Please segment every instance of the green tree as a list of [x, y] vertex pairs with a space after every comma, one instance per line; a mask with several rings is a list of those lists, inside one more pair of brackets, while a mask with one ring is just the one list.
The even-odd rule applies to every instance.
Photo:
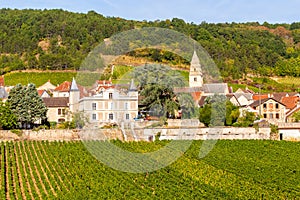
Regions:
[[209, 126], [211, 122], [211, 104], [205, 104], [204, 106], [200, 108], [199, 114], [199, 118], [200, 122], [202, 122], [205, 126]]
[[142, 101], [142, 104], [145, 105], [143, 109], [147, 110], [151, 110], [156, 116], [160, 116], [160, 117], [164, 116], [166, 117], [175, 116], [175, 111], [179, 110], [180, 106], [172, 89], [163, 85], [155, 84], [147, 84], [141, 92], [140, 95], [145, 97]]
[[17, 122], [18, 122], [20, 127], [25, 128], [32, 128], [34, 123], [40, 120], [43, 124], [46, 120], [47, 116], [47, 108], [38, 94], [36, 88], [34, 84], [29, 84], [28, 86], [24, 86], [20, 84], [18, 84], [10, 91], [7, 102], [10, 108], [17, 118]]
[[246, 127], [253, 126], [254, 122], [256, 118], [255, 113], [251, 112], [245, 111], [242, 115], [238, 120], [237, 122], [233, 124], [234, 126], [239, 127]]
[[300, 120], [300, 111], [296, 112], [292, 115], [292, 117], [294, 122], [299, 122]]
[[199, 110], [194, 101], [193, 96], [192, 98], [191, 94], [185, 93], [178, 93], [180, 94], [176, 94], [178, 101], [179, 102], [182, 113], [182, 119], [187, 119], [198, 118], [199, 114]]
[[88, 118], [84, 116], [84, 113], [82, 112], [77, 112], [73, 114], [73, 118], [71, 124], [71, 128], [78, 128], [80, 129], [84, 127], [86, 122], [88, 122]]
[[134, 69], [131, 73], [131, 77], [138, 82], [139, 88], [140, 90], [144, 90], [143, 89], [146, 85], [155, 83], [156, 84], [163, 85], [166, 87], [174, 88], [175, 87], [181, 87], [185, 85], [185, 81], [183, 77], [181, 74], [173, 70], [169, 67], [163, 65], [155, 64], [146, 64], [146, 65], [139, 67], [134, 68]]
[[226, 101], [226, 115], [225, 124], [226, 126], [230, 126], [234, 124], [238, 119], [240, 115], [239, 108], [238, 106], [232, 105], [234, 104], [229, 101]]
[[15, 115], [12, 112], [8, 104], [9, 103], [6, 103], [0, 102], [0, 129], [8, 130], [11, 129], [15, 128], [17, 125], [17, 119]]
[[200, 122], [204, 123], [207, 126], [224, 126], [226, 117], [226, 98], [224, 95], [220, 95], [214, 94], [216, 95], [207, 98], [206, 101], [205, 105], [201, 108], [200, 107], [199, 118]]

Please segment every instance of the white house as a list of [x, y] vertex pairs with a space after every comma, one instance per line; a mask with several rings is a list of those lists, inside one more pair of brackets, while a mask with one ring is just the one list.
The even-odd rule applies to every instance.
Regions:
[[85, 97], [79, 100], [79, 111], [84, 112], [85, 115], [91, 123], [106, 122], [128, 122], [133, 120], [138, 114], [138, 93], [137, 89], [134, 84], [133, 79], [130, 84], [129, 88], [123, 88], [118, 86], [112, 85], [103, 87], [99, 89], [97, 93], [93, 96]]

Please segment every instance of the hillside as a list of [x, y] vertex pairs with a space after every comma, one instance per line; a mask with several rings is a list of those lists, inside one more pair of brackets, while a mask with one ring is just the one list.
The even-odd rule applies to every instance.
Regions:
[[[203, 159], [198, 158], [201, 141], [193, 142], [192, 147], [175, 162], [169, 166], [154, 172], [137, 174], [121, 172], [111, 169], [94, 158], [81, 142], [52, 142], [23, 141], [17, 142], [0, 143], [0, 165], [0, 199], [30, 199], [34, 198], [49, 199], [55, 198], [64, 199], [296, 199], [300, 196], [299, 179], [300, 166], [299, 161], [300, 157], [298, 151], [299, 143], [271, 141], [219, 141], [211, 152]], [[148, 152], [157, 150], [168, 143], [167, 141], [150, 143], [123, 143], [115, 140], [113, 143], [124, 149], [135, 152]], [[95, 141], [90, 144], [100, 147], [101, 142]]]
[[[208, 52], [212, 57], [219, 68], [224, 78], [237, 79], [246, 74], [258, 74], [266, 76], [272, 75], [285, 76], [300, 76], [300, 23], [284, 24], [235, 23], [215, 24], [204, 22], [200, 24], [187, 23], [177, 18], [161, 21], [135, 21], [112, 17], [105, 17], [93, 11], [86, 14], [69, 12], [61, 10], [22, 10], [0, 9], [0, 16], [1, 27], [0, 32], [0, 75], [15, 70], [33, 69], [48, 70], [75, 70], [80, 68], [80, 64], [90, 51], [105, 39], [117, 33], [136, 28], [152, 26], [172, 29], [185, 34], [198, 41]], [[176, 66], [187, 65], [182, 59], [162, 50], [143, 50], [135, 52], [129, 52], [130, 56], [139, 57], [146, 57], [155, 62], [168, 62]]]

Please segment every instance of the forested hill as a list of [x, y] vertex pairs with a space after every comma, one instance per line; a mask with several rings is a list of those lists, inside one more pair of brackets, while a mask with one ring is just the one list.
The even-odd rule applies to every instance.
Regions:
[[[138, 27], [147, 27], [151, 26], [169, 28], [183, 33], [200, 42], [212, 57], [220, 69], [224, 77], [239, 78], [246, 73], [258, 73], [264, 75], [285, 75], [300, 76], [300, 23], [284, 24], [234, 23], [218, 24], [214, 24], [202, 22], [201, 24], [187, 23], [180, 19], [175, 18], [171, 20], [149, 22], [147, 21], [134, 21], [111, 17], [106, 17], [93, 11], [88, 12], [87, 14], [75, 13], [59, 10], [22, 10], [0, 9], [0, 74], [15, 70], [28, 69], [79, 69], [81, 62], [94, 47], [105, 39], [116, 33]], [[150, 51], [149, 58], [154, 60], [168, 59], [164, 52]], [[134, 56], [140, 56], [138, 52]]]

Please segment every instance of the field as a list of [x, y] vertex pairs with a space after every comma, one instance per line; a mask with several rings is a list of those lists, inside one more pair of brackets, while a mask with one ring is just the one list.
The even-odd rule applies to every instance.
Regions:
[[73, 77], [76, 77], [76, 72], [56, 72], [52, 71], [46, 72], [48, 71], [42, 72], [14, 72], [4, 75], [5, 80], [5, 84], [9, 86], [13, 86], [19, 83], [23, 85], [27, 85], [29, 83], [33, 83], [38, 87], [42, 85], [48, 81], [48, 80], [52, 81], [50, 82], [55, 85], [60, 84], [65, 81], [71, 81]]
[[[135, 174], [122, 172], [114, 170], [97, 161], [85, 148], [81, 142], [49, 142], [22, 141], [18, 142], [0, 142], [1, 154], [0, 199], [51, 199], [55, 198], [64, 199], [297, 199], [300, 195], [300, 185], [299, 180], [300, 174], [299, 155], [300, 143], [277, 141], [219, 141], [213, 150], [203, 159], [198, 158], [201, 141], [194, 142], [189, 150], [179, 159], [171, 165], [156, 172]], [[119, 141], [112, 141], [117, 145], [125, 149], [135, 152], [147, 152], [156, 150], [169, 142], [140, 143], [123, 143]], [[93, 141], [96, 147], [100, 142]]]
[[281, 78], [277, 78], [276, 81], [282, 84], [288, 85], [296, 87], [299, 87], [300, 85], [300, 77], [279, 77]]

